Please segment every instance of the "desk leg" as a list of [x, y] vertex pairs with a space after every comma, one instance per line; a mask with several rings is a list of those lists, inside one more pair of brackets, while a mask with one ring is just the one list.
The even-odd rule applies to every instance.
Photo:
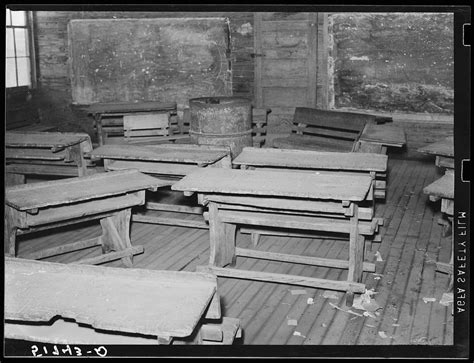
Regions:
[[87, 170], [81, 145], [80, 144], [76, 144], [76, 145], [71, 146], [70, 151], [71, 157], [78, 169], [78, 176], [83, 176], [87, 175]]
[[102, 146], [104, 143], [103, 137], [103, 133], [101, 119], [102, 118], [100, 114], [96, 114], [95, 117], [96, 127], [98, 136], [99, 146]]
[[[112, 216], [101, 219], [100, 221], [103, 233], [101, 237], [102, 251], [106, 253], [112, 250], [117, 251], [132, 247], [130, 239], [130, 227], [131, 209], [129, 208], [119, 212]], [[130, 267], [133, 265], [132, 260], [133, 256], [126, 256], [121, 259], [125, 266]]]
[[[358, 205], [354, 203], [354, 213], [350, 221], [351, 225], [350, 229], [349, 244], [350, 242], [349, 251], [349, 260], [348, 277], [348, 281], [353, 282], [361, 282], [362, 278], [363, 267], [364, 251], [364, 246], [365, 240], [364, 236], [359, 233], [358, 224]], [[352, 306], [353, 296], [353, 292], [348, 290], [346, 298], [346, 303], [348, 306]]]
[[16, 257], [16, 242], [17, 226], [16, 226], [12, 208], [5, 206], [4, 230], [4, 252], [6, 256], [12, 257]]
[[236, 259], [235, 250], [235, 245], [236, 225], [234, 224], [225, 223], [220, 220], [218, 207], [216, 203], [210, 202], [208, 207], [209, 209], [209, 219], [210, 241], [210, 257], [209, 264], [212, 266], [223, 267], [229, 264], [234, 264]]
[[25, 175], [21, 174], [12, 173], [6, 172], [5, 175], [5, 186], [11, 186], [25, 184], [25, 179], [26, 181]]

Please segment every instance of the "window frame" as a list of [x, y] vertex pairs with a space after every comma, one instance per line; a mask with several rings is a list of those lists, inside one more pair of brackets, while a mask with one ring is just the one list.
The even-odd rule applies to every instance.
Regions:
[[[28, 50], [29, 54], [27, 58], [29, 58], [30, 72], [29, 71], [30, 85], [18, 85], [18, 68], [17, 61], [18, 57], [16, 53], [16, 44], [15, 33], [13, 33], [13, 40], [15, 49], [15, 53], [14, 57], [9, 57], [9, 59], [13, 58], [15, 59], [16, 73], [16, 86], [7, 87], [5, 83], [5, 88], [10, 90], [17, 89], [33, 89], [37, 87], [37, 77], [36, 56], [34, 42], [34, 31], [33, 12], [31, 11], [17, 10], [7, 9], [13, 11], [24, 11], [25, 15], [25, 25], [9, 25], [5, 24], [6, 28], [4, 29], [25, 29], [27, 34], [26, 33], [26, 38], [28, 42]], [[12, 22], [12, 18], [10, 18], [10, 22]]]

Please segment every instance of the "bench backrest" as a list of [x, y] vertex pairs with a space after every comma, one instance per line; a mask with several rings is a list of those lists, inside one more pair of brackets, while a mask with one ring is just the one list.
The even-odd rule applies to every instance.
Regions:
[[367, 123], [376, 123], [376, 115], [364, 114], [326, 110], [302, 107], [297, 107], [294, 114], [292, 132], [293, 133], [311, 136], [321, 136], [326, 138], [330, 138], [356, 141]]

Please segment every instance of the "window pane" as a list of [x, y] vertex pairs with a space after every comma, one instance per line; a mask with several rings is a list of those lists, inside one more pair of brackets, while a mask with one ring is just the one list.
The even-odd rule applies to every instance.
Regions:
[[6, 59], [6, 70], [5, 79], [6, 87], [16, 87], [17, 85], [16, 80], [16, 76], [15, 59]]
[[26, 29], [22, 28], [16, 28], [15, 31], [16, 52], [16, 53], [18, 57], [24, 56], [28, 56], [29, 55], [28, 44], [27, 33]]
[[17, 58], [18, 76], [18, 86], [26, 86], [31, 84], [30, 71], [30, 61], [28, 57]]
[[12, 25], [17, 26], [25, 26], [26, 24], [26, 12], [24, 11], [11, 11], [12, 17]]
[[11, 25], [10, 10], [6, 9], [6, 24], [7, 26]]
[[6, 30], [6, 57], [14, 57], [15, 55], [14, 48], [13, 33], [13, 29], [9, 28], [7, 29]]

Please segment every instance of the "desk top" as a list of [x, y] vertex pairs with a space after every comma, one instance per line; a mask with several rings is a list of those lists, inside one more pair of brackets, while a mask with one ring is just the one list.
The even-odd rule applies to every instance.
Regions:
[[430, 144], [418, 149], [417, 151], [424, 153], [450, 157], [454, 157], [454, 138], [455, 137], [451, 136], [444, 139]]
[[197, 145], [175, 144], [143, 145], [144, 146], [134, 145], [115, 145], [111, 144], [101, 146], [93, 150], [90, 155], [94, 157], [113, 159], [144, 161], [167, 162], [185, 163], [200, 164], [204, 165], [211, 164], [223, 158], [230, 152], [223, 148], [217, 148], [213, 149], [209, 147]]
[[402, 127], [396, 125], [388, 124], [367, 124], [364, 128], [359, 139], [363, 141], [374, 142], [389, 146], [400, 147], [404, 146], [406, 143], [406, 136], [404, 131]]
[[217, 278], [213, 275], [205, 273], [178, 271], [162, 271], [138, 269], [128, 269], [88, 265], [64, 264], [5, 257], [5, 319], [46, 322], [57, 315], [67, 318], [73, 318], [79, 323], [89, 324], [98, 329], [162, 336], [185, 337], [191, 335], [206, 309], [217, 289]]
[[304, 150], [276, 149], [264, 148], [244, 147], [241, 153], [233, 160], [233, 164], [242, 165], [280, 167], [311, 169], [343, 170], [362, 171], [372, 171], [385, 172], [387, 168], [388, 156], [380, 154], [368, 153], [334, 152], [323, 152]]
[[21, 147], [44, 148], [51, 148], [54, 152], [65, 148], [82, 142], [90, 139], [89, 135], [85, 133], [46, 132], [27, 131], [9, 131], [5, 133], [5, 147]]
[[176, 110], [177, 106], [176, 102], [170, 103], [166, 103], [151, 101], [145, 102], [124, 102], [104, 103], [100, 103], [92, 104], [88, 109], [88, 113], [92, 114], [123, 113], [158, 111]]
[[430, 195], [447, 199], [454, 199], [454, 173], [448, 173], [443, 176], [427, 186], [423, 189], [424, 193]]
[[87, 176], [48, 181], [14, 186], [5, 189], [5, 203], [20, 211], [57, 205], [69, 204], [76, 202], [106, 197], [141, 190], [152, 189], [171, 184], [169, 181], [164, 181], [139, 172], [139, 171], [131, 169], [130, 170], [116, 171], [104, 173], [99, 173]]
[[186, 176], [170, 187], [174, 190], [207, 193], [238, 194], [248, 194], [256, 196], [278, 196], [292, 198], [328, 199], [340, 201], [360, 201], [365, 200], [373, 179], [368, 175], [341, 175], [337, 173], [327, 173], [323, 174], [313, 173], [306, 173], [291, 171], [274, 171], [204, 168]]

